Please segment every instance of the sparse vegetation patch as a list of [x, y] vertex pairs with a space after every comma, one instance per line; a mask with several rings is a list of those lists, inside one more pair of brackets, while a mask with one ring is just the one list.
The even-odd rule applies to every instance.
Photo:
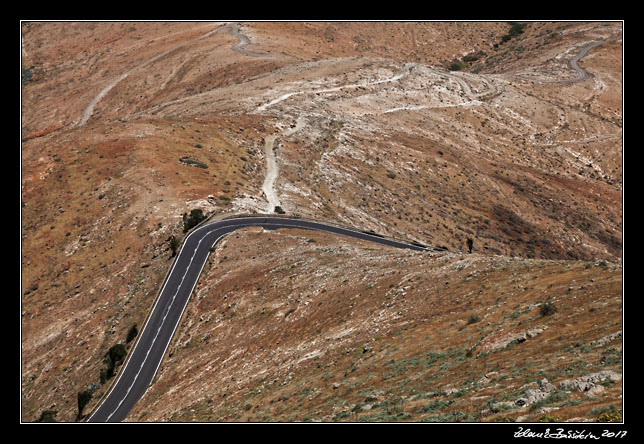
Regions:
[[206, 218], [206, 217], [201, 209], [192, 209], [189, 215], [186, 213], [183, 214], [183, 221], [184, 225], [183, 232], [186, 233], [191, 229], [197, 225]]

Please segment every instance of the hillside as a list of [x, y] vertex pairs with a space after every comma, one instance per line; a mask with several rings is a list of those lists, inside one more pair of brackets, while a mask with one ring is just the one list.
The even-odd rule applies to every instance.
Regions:
[[[86, 414], [109, 386], [98, 380], [108, 348], [123, 341], [132, 325], [142, 326], [172, 261], [171, 238], [183, 239], [183, 215], [199, 208], [209, 217], [272, 211], [277, 203], [287, 214], [322, 220], [446, 248], [443, 253], [423, 254], [387, 250], [318, 233], [246, 230], [229, 237], [212, 255], [153, 386], [129, 416], [132, 421], [250, 421], [356, 420], [529, 421], [546, 414], [565, 420], [593, 420], [612, 406], [621, 410], [622, 332], [622, 48], [621, 23], [528, 23], [508, 39], [512, 26], [504, 22], [210, 23], [27, 22], [22, 24], [21, 279], [22, 421], [36, 421], [45, 410], [54, 410], [58, 421], [76, 421], [78, 393], [90, 387], [93, 393]], [[549, 400], [535, 407], [507, 403], [544, 389], [544, 378], [557, 389]], [[578, 82], [568, 62], [587, 44], [604, 40], [578, 62], [592, 77]], [[566, 390], [567, 382], [608, 371], [595, 378], [590, 391]], [[543, 317], [539, 310], [549, 300], [557, 312]]]
[[[153, 386], [130, 415], [130, 421], [499, 421], [535, 421], [543, 416], [578, 421], [595, 420], [600, 411], [621, 405], [621, 268], [613, 264], [539, 260], [449, 253], [405, 253], [302, 231], [267, 232], [250, 229], [228, 237], [209, 262], [175, 338]], [[593, 376], [592, 390], [567, 389], [576, 379]], [[556, 313], [541, 315], [541, 306], [553, 305]], [[544, 378], [553, 388], [539, 394]], [[531, 402], [519, 407], [515, 402], [532, 395]]]

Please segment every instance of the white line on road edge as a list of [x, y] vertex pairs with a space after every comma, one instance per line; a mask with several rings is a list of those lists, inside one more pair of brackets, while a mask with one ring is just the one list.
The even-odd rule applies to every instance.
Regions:
[[[140, 366], [131, 384], [127, 390], [124, 397], [120, 401], [117, 406], [107, 418], [107, 422], [120, 407], [129, 394], [146, 362], [150, 352], [155, 344], [167, 317], [182, 286], [185, 278], [203, 239], [217, 229], [215, 229], [208, 232], [199, 240], [198, 244], [193, 253], [175, 293], [173, 296], [155, 336], [154, 337], [150, 346], [146, 352], [145, 357]], [[180, 320], [182, 317], [193, 290], [198, 280], [197, 278], [193, 284], [192, 288], [187, 298], [183, 308], [171, 335], [170, 338], [173, 337]], [[152, 377], [153, 379], [156, 374], [171, 341], [171, 340], [167, 342], [166, 346]], [[202, 264], [201, 268], [197, 276], [199, 277], [207, 260], [207, 258]], [[224, 236], [229, 233], [226, 233], [218, 238], [213, 244], [214, 245]], [[183, 245], [186, 245], [185, 240]]]
[[[187, 297], [183, 307], [181, 316], [179, 317], [171, 335], [171, 338], [174, 337], [174, 334], [182, 317], [186, 307], [191, 297]], [[210, 252], [204, 261], [198, 274], [198, 278], [196, 279], [190, 292], [191, 296], [195, 286], [198, 281], [202, 271], [208, 259]], [[213, 244], [211, 248], [218, 243], [220, 239], [231, 233], [225, 233], [217, 238]], [[162, 361], [161, 359], [158, 364], [155, 370], [154, 374], [155, 376]], [[171, 341], [170, 340], [167, 344], [162, 357], [164, 356]], [[217, 230], [213, 230], [209, 232], [208, 231], [207, 235], [211, 233]]]
[[[180, 250], [169, 272], [150, 312], [150, 314], [147, 318], [141, 330], [141, 334], [144, 332], [150, 319], [151, 315], [155, 310], [164, 291], [166, 286], [183, 251], [184, 246], [187, 244], [189, 238], [200, 230], [197, 229], [187, 235], [183, 242]], [[109, 397], [111, 393], [118, 384], [123, 373], [128, 364], [130, 359], [134, 353], [142, 336], [140, 333], [127, 359], [123, 365], [122, 369], [119, 373], [117, 378], [106, 395], [103, 397], [103, 402]], [[86, 421], [90, 421], [102, 405], [102, 401], [101, 404], [97, 405], [94, 409]]]
[[[210, 234], [218, 229], [226, 227], [219, 227], [206, 232], [200, 240], [191, 257], [189, 263], [178, 287], [175, 293], [159, 328], [133, 381], [116, 408], [107, 418], [108, 421], [120, 407], [129, 394], [141, 371], [149, 355], [151, 349], [154, 345], [163, 325], [180, 289], [203, 239]], [[152, 314], [156, 308], [168, 282], [181, 255], [190, 237], [201, 230], [197, 229], [188, 235], [184, 241], [181, 249], [164, 283], [157, 299], [150, 313]], [[210, 254], [210, 252], [202, 264], [202, 265], [195, 281], [182, 309], [181, 314], [177, 320], [170, 338], [174, 337], [177, 328], [192, 294]], [[334, 227], [357, 234], [370, 236], [375, 238], [410, 246], [419, 247], [429, 251], [427, 247], [422, 247], [411, 244], [390, 239], [364, 232], [342, 227]], [[281, 228], [295, 228], [306, 229], [325, 232], [330, 232], [323, 227], [317, 228], [301, 225], [285, 225], [277, 223], [259, 223], [260, 226], [275, 226]], [[134, 352], [142, 335], [140, 335], [136, 345], [132, 350], [117, 379], [108, 393], [105, 397], [103, 402], [107, 399], [118, 383]], [[263, 217], [261, 216], [252, 217], [229, 219], [231, 221], [247, 221], [251, 222], [246, 226], [253, 226], [253, 222]], [[154, 379], [171, 341], [170, 339], [167, 343], [160, 360], [153, 374]], [[215, 240], [210, 248], [214, 247], [221, 238], [231, 233], [224, 233]], [[303, 220], [303, 221], [323, 225], [324, 223]], [[151, 316], [146, 321], [142, 331], [146, 328]], [[92, 417], [100, 407], [100, 404], [88, 419]], [[286, 220], [297, 222], [300, 220], [286, 218]], [[276, 216], [266, 215], [265, 218], [273, 218]], [[216, 224], [224, 221], [214, 222]], [[208, 227], [205, 224], [202, 228]]]

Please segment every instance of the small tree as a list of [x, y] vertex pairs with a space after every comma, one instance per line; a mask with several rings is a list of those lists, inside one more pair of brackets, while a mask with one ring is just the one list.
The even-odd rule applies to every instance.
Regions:
[[100, 374], [99, 378], [100, 384], [105, 384], [109, 378], [108, 374], [108, 370], [105, 368], [103, 368], [100, 370]]
[[53, 410], [45, 410], [41, 413], [40, 417], [34, 422], [41, 422], [45, 423], [52, 422], [56, 422], [55, 417], [57, 413], [57, 411]]
[[135, 322], [129, 330], [126, 339], [126, 343], [129, 343], [137, 336], [138, 332], [137, 325]]
[[92, 393], [88, 388], [87, 390], [80, 392], [79, 391], [77, 396], [78, 408], [78, 419], [82, 419], [82, 414], [85, 407], [88, 404], [92, 397]]
[[551, 300], [547, 300], [542, 304], [540, 308], [540, 312], [541, 316], [548, 316], [553, 314], [557, 312], [557, 309], [555, 305]]
[[184, 233], [188, 232], [192, 228], [197, 225], [206, 218], [201, 209], [192, 209], [189, 216], [185, 212], [183, 215], [184, 229]]
[[452, 62], [451, 63], [448, 68], [451, 71], [459, 71], [463, 70], [466, 66], [466, 64], [462, 61], [457, 60]]
[[124, 345], [119, 343], [110, 348], [108, 352], [109, 357], [111, 361], [115, 366], [121, 363], [125, 357], [127, 353]]
[[472, 254], [473, 243], [473, 239], [469, 238], [467, 238], [467, 246], [470, 254], [471, 252]]
[[101, 381], [102, 383], [107, 380], [114, 376], [114, 371], [117, 365], [121, 363], [127, 354], [124, 344], [117, 344], [112, 346], [107, 353], [104, 361], [107, 365], [107, 369], [101, 371]]
[[172, 257], [174, 257], [179, 246], [179, 242], [177, 238], [174, 236], [173, 235], [170, 239], [170, 248], [172, 251]]

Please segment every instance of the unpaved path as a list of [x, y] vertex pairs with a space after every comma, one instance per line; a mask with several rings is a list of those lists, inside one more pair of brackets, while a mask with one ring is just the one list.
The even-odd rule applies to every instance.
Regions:
[[304, 126], [305, 122], [304, 118], [301, 117], [297, 119], [296, 126], [283, 131], [280, 135], [270, 135], [265, 138], [265, 151], [267, 168], [267, 172], [262, 189], [268, 202], [267, 213], [273, 213], [276, 206], [281, 206], [280, 201], [275, 189], [275, 185], [279, 171], [274, 150], [275, 141], [279, 136], [287, 137], [298, 131]]
[[259, 54], [243, 48], [250, 43], [250, 39], [240, 31], [240, 25], [237, 21], [220, 25], [201, 36], [195, 39], [185, 42], [162, 53], [140, 64], [118, 77], [105, 87], [88, 105], [84, 111], [81, 119], [75, 126], [81, 126], [85, 125], [93, 113], [96, 106], [105, 96], [111, 90], [121, 81], [134, 72], [163, 57], [189, 44], [206, 38], [216, 32], [224, 31], [229, 32], [238, 38], [240, 42], [232, 47], [232, 49], [243, 54], [251, 56], [269, 59], [275, 59], [267, 55]]
[[358, 88], [363, 88], [377, 85], [397, 81], [409, 74], [412, 64], [405, 66], [400, 72], [389, 78], [374, 81], [370, 81], [352, 84], [343, 85], [335, 87], [312, 90], [304, 90], [287, 93], [268, 102], [258, 107], [254, 112], [257, 113], [265, 111], [266, 109], [295, 95], [308, 94], [312, 95], [317, 93], [317, 95], [327, 93], [340, 91], [345, 89]]
[[84, 111], [81, 119], [75, 126], [81, 126], [85, 125], [93, 113], [96, 106], [110, 90], [129, 75], [136, 71], [157, 60], [191, 43], [208, 37], [219, 29], [221, 25], [216, 28], [197, 38], [187, 41], [160, 54], [138, 65], [115, 79], [102, 90], [99, 93], [88, 105]]

